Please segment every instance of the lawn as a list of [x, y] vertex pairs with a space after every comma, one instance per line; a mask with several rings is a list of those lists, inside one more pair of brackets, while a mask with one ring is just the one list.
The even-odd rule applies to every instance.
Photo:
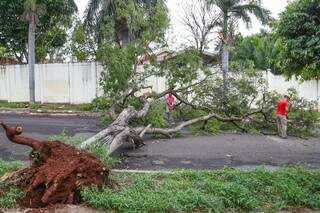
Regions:
[[[303, 208], [316, 209], [320, 209], [320, 171], [313, 171], [307, 170], [301, 167], [283, 168], [274, 172], [268, 171], [263, 168], [249, 171], [244, 170], [226, 169], [210, 171], [179, 170], [168, 173], [139, 174], [135, 173], [118, 173], [112, 172], [110, 176], [111, 183], [103, 189], [89, 188], [83, 189], [81, 193], [85, 203], [94, 208], [102, 209], [113, 212], [152, 212], [185, 211], [210, 212], [237, 211], [276, 211], [282, 209]], [[23, 194], [19, 189], [1, 184], [0, 185], [0, 208], [9, 208], [16, 207], [19, 199]], [[6, 172], [17, 169], [20, 165], [18, 162], [11, 163], [0, 161], [0, 177]]]
[[274, 211], [282, 209], [299, 208], [303, 208], [320, 209], [320, 171], [309, 171], [298, 167], [296, 168], [284, 168], [275, 172], [271, 172], [262, 168], [251, 171], [228, 169], [213, 171], [194, 171], [188, 170], [176, 171], [170, 174], [129, 174], [123, 173], [110, 175], [114, 186], [98, 190], [94, 188], [90, 189], [84, 189], [82, 192], [83, 198], [87, 204], [94, 208], [100, 208], [117, 212], [147, 212], [190, 211], [213, 212], [220, 212], [228, 210], [235, 211]]
[[34, 103], [36, 104], [30, 104], [26, 102], [12, 102], [0, 101], [0, 108], [19, 109], [30, 109], [39, 110], [37, 109], [46, 110], [63, 110], [82, 111], [92, 111], [94, 106], [91, 104], [46, 104]]

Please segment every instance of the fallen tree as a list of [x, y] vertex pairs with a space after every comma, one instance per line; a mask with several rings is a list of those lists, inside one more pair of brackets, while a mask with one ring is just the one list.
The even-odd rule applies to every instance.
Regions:
[[9, 140], [15, 143], [31, 147], [33, 150], [34, 161], [31, 167], [22, 169], [18, 171], [1, 178], [3, 182], [20, 187], [25, 191], [25, 195], [21, 202], [23, 206], [33, 208], [44, 207], [53, 204], [76, 204], [80, 203], [80, 188], [87, 186], [93, 186], [102, 187], [108, 179], [109, 168], [94, 156], [86, 151], [76, 149], [75, 147], [63, 143], [59, 141], [42, 141], [27, 137], [22, 136], [22, 126], [10, 127], [3, 123], [0, 123], [4, 129]]
[[[130, 127], [129, 123], [134, 119], [141, 118], [145, 116], [150, 108], [151, 103], [150, 98], [158, 98], [163, 96], [169, 93], [173, 93], [177, 98], [182, 103], [192, 106], [196, 108], [196, 106], [194, 106], [186, 100], [179, 96], [175, 90], [170, 89], [158, 95], [145, 94], [138, 99], [143, 103], [143, 107], [140, 111], [131, 106], [125, 108], [109, 126], [92, 137], [83, 142], [80, 147], [85, 148], [93, 143], [98, 142], [105, 144], [108, 149], [108, 153], [111, 154], [115, 151], [122, 145], [125, 143], [131, 143], [134, 148], [139, 147], [143, 145], [143, 141], [142, 137], [146, 134], [160, 134], [170, 138], [175, 134], [182, 130], [183, 128], [194, 124], [199, 122], [206, 121], [212, 119], [216, 119], [220, 121], [227, 122], [233, 122], [238, 121], [240, 122], [252, 115], [264, 112], [261, 110], [255, 110], [247, 113], [240, 117], [226, 117], [219, 115], [215, 113], [210, 113], [206, 115], [202, 116], [186, 121], [180, 123], [176, 126], [171, 128], [154, 128], [150, 125], [143, 127]], [[198, 84], [192, 84], [191, 86], [184, 89], [188, 89], [192, 86], [196, 86]], [[178, 91], [183, 91], [182, 87]], [[111, 113], [116, 116], [115, 112]]]

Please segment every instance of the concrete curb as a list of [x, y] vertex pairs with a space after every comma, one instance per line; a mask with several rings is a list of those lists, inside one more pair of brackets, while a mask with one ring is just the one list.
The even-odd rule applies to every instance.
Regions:
[[68, 117], [66, 116], [75, 117], [92, 117], [97, 118], [103, 116], [103, 113], [95, 112], [71, 111], [73, 110], [46, 110], [40, 109], [36, 110], [30, 109], [14, 109], [4, 108], [0, 108], [0, 115], [20, 115], [39, 116], [45, 116]]

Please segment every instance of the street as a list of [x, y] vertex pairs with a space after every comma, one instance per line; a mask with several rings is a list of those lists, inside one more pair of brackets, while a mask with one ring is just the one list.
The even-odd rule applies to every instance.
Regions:
[[[302, 164], [310, 168], [320, 168], [320, 139], [316, 138], [305, 140], [290, 137], [286, 140], [281, 139], [276, 136], [250, 135], [230, 134], [222, 134], [214, 136], [205, 136], [195, 137], [188, 134], [183, 137], [179, 137], [174, 139], [147, 139], [144, 147], [134, 150], [129, 146], [125, 146], [115, 154], [121, 158], [121, 163], [115, 167], [121, 169], [148, 169], [152, 170], [157, 169], [184, 168], [210, 169], [226, 167], [245, 168], [249, 168], [262, 165], [272, 169], [280, 166]], [[100, 130], [98, 118], [74, 117], [46, 117], [32, 116], [10, 115], [0, 115], [0, 121], [13, 125], [19, 124], [24, 127], [24, 134], [36, 138], [45, 139], [49, 136], [59, 134], [64, 130], [70, 135], [74, 135], [86, 138], [94, 134]], [[9, 142], [5, 136], [3, 131], [0, 131], [0, 155], [3, 160], [28, 160], [29, 148]]]
[[[46, 140], [50, 135], [54, 135], [61, 134], [63, 130], [72, 136], [77, 135], [81, 136], [92, 135], [100, 130], [97, 126], [99, 123], [99, 119], [95, 118], [73, 117], [44, 117], [38, 116], [16, 115], [0, 115], [0, 121], [13, 126], [18, 125], [23, 125], [23, 134], [32, 137]], [[30, 149], [27, 147], [16, 144], [10, 142], [5, 135], [4, 131], [1, 128], [0, 133], [0, 158], [4, 160], [28, 160]]]

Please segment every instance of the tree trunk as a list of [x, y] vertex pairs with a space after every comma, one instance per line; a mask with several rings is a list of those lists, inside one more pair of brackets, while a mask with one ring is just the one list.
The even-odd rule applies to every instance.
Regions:
[[35, 103], [35, 27], [36, 29], [35, 20], [35, 16], [33, 15], [32, 14], [29, 22], [28, 39], [28, 59], [29, 79], [29, 83], [30, 103]]
[[223, 92], [225, 93], [227, 89], [227, 75], [229, 71], [229, 59], [228, 40], [228, 12], [226, 11], [224, 11], [223, 24], [223, 40], [222, 38], [223, 46], [221, 60], [223, 76]]
[[122, 45], [123, 48], [128, 48], [130, 40], [129, 35], [129, 31], [128, 27], [125, 27], [122, 31], [121, 33]]
[[226, 44], [223, 45], [222, 56], [222, 67], [223, 77], [223, 81], [224, 89], [226, 89], [227, 75], [229, 71], [229, 54], [228, 45]]

